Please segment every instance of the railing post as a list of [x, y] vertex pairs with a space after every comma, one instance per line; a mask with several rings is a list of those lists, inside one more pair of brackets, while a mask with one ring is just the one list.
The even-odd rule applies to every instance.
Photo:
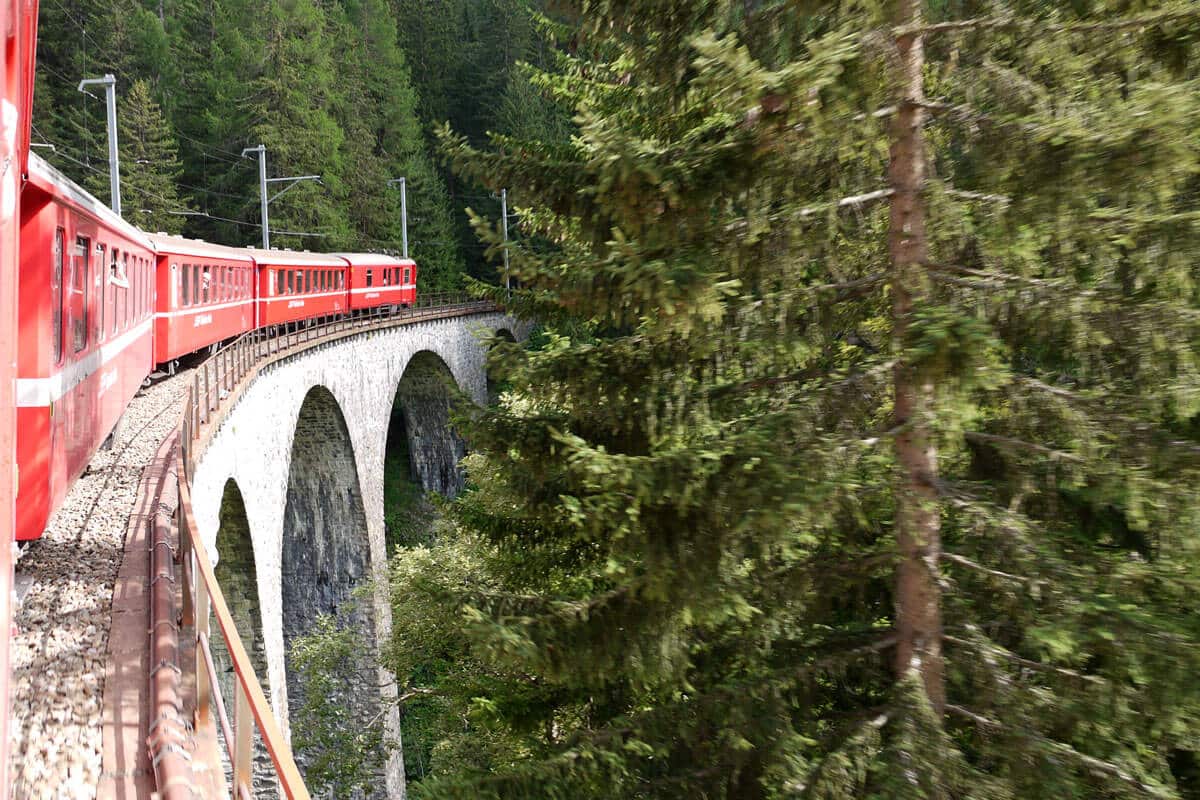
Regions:
[[230, 753], [235, 791], [238, 787], [245, 786], [248, 790], [252, 788], [252, 755], [253, 733], [255, 725], [249, 700], [238, 675], [234, 675], [235, 706], [234, 711], [234, 741], [231, 745]]
[[[182, 584], [181, 626], [188, 627], [195, 625], [195, 598], [194, 575], [192, 561], [193, 553], [189, 532], [184, 529], [182, 503], [180, 502], [177, 509], [176, 518], [177, 536], [180, 567], [179, 571]], [[183, 482], [187, 480], [186, 476], [181, 474], [177, 479]], [[180, 461], [186, 464], [186, 455]]]
[[201, 633], [206, 639], [209, 635], [210, 605], [207, 585], [202, 579], [196, 582], [196, 604], [194, 609], [195, 621], [195, 642], [196, 712], [195, 729], [211, 723], [211, 705], [214, 688], [210, 680], [205, 662], [204, 645]]

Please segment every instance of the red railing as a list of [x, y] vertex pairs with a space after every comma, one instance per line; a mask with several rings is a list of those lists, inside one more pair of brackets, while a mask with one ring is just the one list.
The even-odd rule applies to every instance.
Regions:
[[[181, 722], [187, 683], [194, 682], [193, 732], [213, 730], [213, 713], [232, 766], [233, 786], [229, 794], [236, 800], [252, 797], [253, 732], [256, 727], [270, 756], [279, 786], [287, 798], [302, 800], [309, 797], [287, 741], [273, 715], [216, 580], [206, 548], [198, 536], [191, 506], [191, 479], [196, 462], [245, 387], [264, 366], [316, 346], [368, 330], [494, 310], [494, 304], [460, 295], [423, 295], [414, 308], [387, 308], [314, 319], [248, 332], [218, 350], [196, 370], [187, 394], [179, 429], [163, 449], [177, 448], [173, 458], [164, 455], [174, 469], [179, 492], [173, 524], [161, 515], [152, 522], [152, 656], [151, 695], [155, 717], [148, 742], [160, 796], [165, 800], [207, 796], [194, 775], [192, 759], [197, 750], [184, 744], [187, 726]], [[211, 622], [214, 618], [227, 647], [234, 669], [234, 713], [231, 721], [218, 687], [210, 646]], [[207, 764], [210, 775], [222, 775], [220, 763]], [[189, 640], [180, 638], [180, 630], [188, 631]], [[220, 756], [215, 747], [208, 757]]]

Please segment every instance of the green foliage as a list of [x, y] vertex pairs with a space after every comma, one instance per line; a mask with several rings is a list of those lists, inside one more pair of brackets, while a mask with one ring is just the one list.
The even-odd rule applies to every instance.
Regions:
[[390, 553], [397, 547], [411, 547], [427, 544], [431, 541], [436, 515], [435, 508], [425, 496], [419, 480], [414, 476], [410, 458], [410, 450], [401, 407], [397, 404], [393, 408], [391, 420], [389, 424], [384, 469], [384, 517], [386, 549]]
[[348, 797], [358, 792], [369, 794], [378, 784], [388, 753], [383, 718], [364, 721], [357, 716], [349, 699], [355, 694], [374, 689], [360, 685], [361, 653], [362, 649], [361, 632], [350, 626], [339, 626], [331, 616], [321, 615], [312, 633], [294, 640], [291, 651], [292, 663], [304, 688], [303, 703], [292, 719], [295, 751], [305, 766], [305, 782], [311, 793], [317, 796]]
[[[577, 34], [552, 71], [531, 69], [538, 92], [571, 109], [577, 132], [568, 139], [443, 130], [445, 156], [462, 177], [518, 196], [523, 237], [509, 248], [519, 289], [509, 306], [543, 323], [537, 349], [498, 344], [490, 362], [510, 390], [469, 424], [471, 489], [453, 507], [453, 528], [392, 564], [396, 628], [390, 660], [437, 745], [423, 751], [416, 798], [874, 798], [1195, 797], [1200, 627], [1186, 599], [1196, 593], [1200, 305], [1197, 234], [1200, 12], [1190, 3], [927, 3], [930, 21], [977, 20], [926, 34], [922, 121], [907, 129], [894, 120], [915, 108], [903, 74], [901, 3], [784, 4], [591, 0], [559, 5]], [[915, 216], [894, 167], [925, 163]], [[900, 623], [917, 585], [916, 609], [935, 621], [931, 643]], [[498, 249], [501, 237], [485, 215], [475, 220], [482, 241]], [[923, 238], [919, 262], [896, 254]]]
[[190, 207], [178, 197], [176, 180], [182, 172], [176, 144], [160, 109], [151, 96], [149, 85], [143, 81], [136, 81], [124, 98], [118, 127], [122, 166], [121, 175], [122, 194], [132, 203], [130, 217], [144, 230], [182, 233], [184, 217], [170, 212]]
[[[206, 4], [190, 0], [74, 0], [41, 5], [34, 139], [56, 144], [49, 160], [103, 198], [108, 194], [104, 103], [74, 90], [79, 78], [111, 72], [117, 76], [122, 140], [129, 125], [149, 131], [148, 152], [122, 152], [127, 217], [137, 225], [233, 244], [258, 242], [259, 182], [253, 162], [239, 156], [244, 146], [267, 144], [269, 176], [320, 174], [323, 182], [299, 184], [271, 204], [272, 243], [276, 246], [323, 250], [400, 250], [402, 238], [399, 191], [387, 181], [404, 175], [408, 180], [410, 254], [420, 263], [422, 284], [428, 292], [457, 288], [464, 266], [449, 195], [431, 156], [405, 54], [399, 42], [397, 12], [384, 0], [342, 0], [338, 2], [217, 0]], [[167, 213], [198, 210], [188, 216]]]

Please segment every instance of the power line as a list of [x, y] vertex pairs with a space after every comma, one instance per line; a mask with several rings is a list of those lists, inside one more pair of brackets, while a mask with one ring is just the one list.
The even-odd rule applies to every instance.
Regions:
[[[217, 160], [238, 165], [243, 163], [242, 159], [237, 155], [212, 145], [208, 145], [180, 132], [175, 131], [176, 136], [201, 146], [197, 150], [205, 155], [210, 156]], [[77, 19], [57, 0], [51, 0], [61, 13], [79, 29], [85, 38], [91, 41], [99, 50], [104, 51], [103, 46], [93, 38], [84, 25]], [[119, 67], [113, 63], [112, 69], [123, 78], [131, 83], [137, 79], [131, 76]], [[53, 70], [46, 68], [54, 75], [69, 85], [75, 85], [72, 81]], [[230, 158], [218, 156], [208, 150], [210, 146], [218, 152], [227, 154]]]

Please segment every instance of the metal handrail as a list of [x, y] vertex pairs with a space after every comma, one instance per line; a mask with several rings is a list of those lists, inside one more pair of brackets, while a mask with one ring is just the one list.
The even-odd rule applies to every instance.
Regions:
[[[233, 784], [231, 795], [237, 800], [252, 797], [251, 775], [253, 728], [257, 727], [271, 759], [281, 789], [290, 800], [305, 800], [309, 797], [287, 741], [273, 715], [216, 580], [206, 548], [198, 536], [191, 505], [191, 480], [197, 459], [207, 442], [200, 436], [206, 428], [210, 436], [233, 403], [221, 408], [224, 402], [235, 397], [263, 365], [327, 341], [380, 327], [492, 310], [497, 307], [489, 301], [474, 300], [462, 294], [422, 295], [412, 308], [385, 307], [294, 322], [242, 334], [219, 349], [198, 367], [187, 395], [177, 433], [176, 471], [178, 498], [175, 520], [179, 547], [173, 552], [183, 583], [179, 624], [192, 630], [195, 660], [188, 667], [195, 679], [194, 730], [210, 729], [213, 705], [232, 764]], [[210, 608], [227, 645], [234, 669], [234, 710], [232, 727], [216, 683], [210, 647]], [[155, 739], [150, 748], [162, 797], [175, 797], [174, 790], [186, 785], [192, 790], [190, 758], [176, 757]], [[160, 623], [178, 635], [174, 606], [174, 593], [163, 592], [154, 609], [153, 630], [158, 631]], [[159, 695], [157, 712], [161, 719], [181, 710], [177, 676], [167, 682], [174, 688]], [[165, 526], [160, 526], [154, 547], [171, 548]], [[158, 646], [163, 653], [178, 655], [178, 641]], [[169, 613], [169, 625], [160, 618]], [[159, 666], [171, 660], [167, 654]]]

